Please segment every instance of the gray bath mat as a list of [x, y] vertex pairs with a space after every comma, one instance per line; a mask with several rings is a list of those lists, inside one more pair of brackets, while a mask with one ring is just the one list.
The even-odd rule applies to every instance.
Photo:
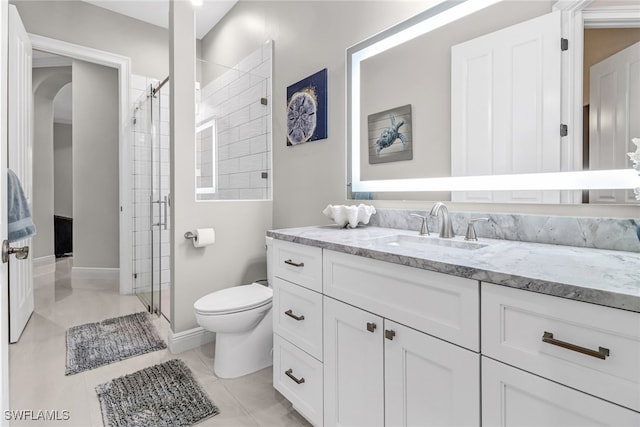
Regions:
[[219, 411], [195, 380], [190, 369], [180, 359], [174, 359], [115, 379], [109, 382], [96, 387], [105, 426], [138, 426], [142, 427], [153, 426], [190, 426], [212, 416], [217, 415]]
[[139, 355], [166, 348], [166, 344], [158, 335], [150, 320], [150, 315], [145, 312], [108, 319], [100, 322], [75, 326], [68, 329], [66, 337], [67, 346], [66, 375], [74, 374]]

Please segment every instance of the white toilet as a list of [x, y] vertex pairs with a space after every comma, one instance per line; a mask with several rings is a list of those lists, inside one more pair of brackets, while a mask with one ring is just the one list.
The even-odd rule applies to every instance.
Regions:
[[270, 268], [271, 238], [266, 237], [267, 251], [267, 278], [269, 286], [256, 283], [228, 288], [205, 295], [194, 303], [194, 311], [198, 324], [205, 329], [216, 333], [214, 372], [219, 378], [234, 378], [251, 373], [272, 365], [272, 350], [273, 344], [272, 321], [272, 301], [273, 291], [270, 286], [272, 282]]

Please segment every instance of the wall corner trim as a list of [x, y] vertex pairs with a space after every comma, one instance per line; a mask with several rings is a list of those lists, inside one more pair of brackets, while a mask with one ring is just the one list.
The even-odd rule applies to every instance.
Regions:
[[215, 333], [208, 331], [201, 327], [197, 327], [186, 331], [175, 333], [171, 329], [168, 334], [168, 347], [171, 354], [178, 354], [201, 346], [208, 343], [215, 341]]

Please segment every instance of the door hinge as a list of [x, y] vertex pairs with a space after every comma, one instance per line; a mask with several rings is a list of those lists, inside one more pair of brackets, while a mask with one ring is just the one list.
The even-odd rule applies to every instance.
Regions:
[[560, 127], [560, 136], [563, 137], [564, 137], [568, 135], [568, 126], [565, 124], [561, 124]]
[[561, 38], [561, 51], [567, 51], [569, 47], [569, 43], [568, 39], [564, 38]]

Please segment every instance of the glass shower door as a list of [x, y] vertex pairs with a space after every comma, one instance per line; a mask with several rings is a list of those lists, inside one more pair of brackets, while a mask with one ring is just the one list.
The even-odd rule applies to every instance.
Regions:
[[169, 87], [167, 78], [153, 89], [151, 93], [151, 124], [152, 129], [151, 176], [151, 200], [150, 204], [152, 223], [151, 249], [152, 269], [152, 312], [162, 314], [168, 319], [170, 310], [168, 298], [170, 294], [169, 286], [170, 280], [169, 267], [170, 263], [169, 228], [169, 177], [170, 173], [169, 132], [169, 105], [168, 101]]
[[134, 165], [134, 258], [133, 262], [134, 280], [134, 291], [148, 311], [169, 318], [169, 249], [169, 166], [168, 87], [161, 84], [151, 85], [135, 104], [133, 122], [134, 140], [133, 153]]

